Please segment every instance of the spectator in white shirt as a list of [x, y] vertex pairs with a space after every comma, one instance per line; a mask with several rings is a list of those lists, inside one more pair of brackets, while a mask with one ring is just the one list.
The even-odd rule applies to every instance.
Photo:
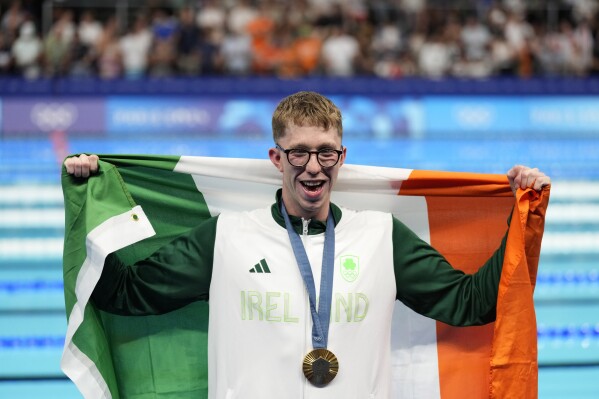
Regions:
[[491, 40], [491, 36], [488, 28], [479, 21], [475, 15], [469, 15], [466, 19], [465, 26], [461, 29], [460, 39], [464, 49], [464, 54], [467, 61], [478, 61], [487, 57], [488, 46]]
[[359, 44], [356, 38], [341, 27], [335, 26], [331, 28], [331, 35], [324, 40], [321, 52], [321, 56], [325, 73], [329, 76], [352, 76], [355, 72], [356, 62], [360, 52]]
[[138, 16], [129, 32], [125, 36], [121, 38], [119, 44], [122, 55], [122, 59], [124, 71], [125, 78], [137, 78], [142, 77], [147, 73], [149, 51], [152, 44], [152, 33], [149, 29], [146, 20], [144, 16]]
[[87, 46], [91, 48], [96, 45], [99, 40], [102, 36], [103, 29], [102, 25], [95, 17], [92, 11], [86, 9], [82, 14], [77, 30], [78, 30], [79, 40], [81, 44]]
[[21, 27], [19, 31], [19, 36], [14, 42], [12, 48], [12, 53], [17, 71], [24, 77], [28, 79], [35, 79], [39, 77], [41, 72], [40, 60], [42, 55], [43, 46], [41, 41], [36, 32], [36, 28], [33, 22], [27, 20]]

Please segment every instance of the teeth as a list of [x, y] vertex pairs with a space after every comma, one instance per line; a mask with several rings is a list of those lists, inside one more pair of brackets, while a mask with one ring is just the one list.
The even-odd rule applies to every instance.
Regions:
[[305, 181], [301, 183], [305, 185], [308, 186], [317, 186], [321, 184], [321, 182], [320, 182]]

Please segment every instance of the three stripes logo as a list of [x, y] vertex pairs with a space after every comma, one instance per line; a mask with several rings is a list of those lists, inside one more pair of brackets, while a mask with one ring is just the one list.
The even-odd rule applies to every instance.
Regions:
[[253, 268], [248, 271], [251, 273], [271, 273], [271, 272], [265, 259], [261, 259]]

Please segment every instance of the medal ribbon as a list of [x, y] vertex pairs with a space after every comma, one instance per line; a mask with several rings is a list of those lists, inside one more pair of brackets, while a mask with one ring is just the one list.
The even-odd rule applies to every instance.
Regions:
[[332, 291], [334, 267], [335, 239], [334, 223], [331, 210], [329, 211], [326, 226], [321, 276], [320, 293], [318, 311], [316, 309], [316, 298], [315, 285], [309, 260], [304, 246], [298, 234], [293, 228], [288, 215], [284, 204], [282, 203], [281, 209], [284, 217], [287, 231], [289, 235], [293, 251], [303, 280], [308, 293], [311, 313], [313, 321], [312, 338], [313, 349], [327, 348], [331, 306], [332, 298]]

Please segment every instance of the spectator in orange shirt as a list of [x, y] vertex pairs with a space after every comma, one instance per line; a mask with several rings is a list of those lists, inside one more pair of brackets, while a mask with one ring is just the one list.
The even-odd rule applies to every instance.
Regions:
[[297, 60], [297, 64], [301, 71], [302, 75], [306, 76], [314, 74], [319, 66], [320, 62], [320, 54], [322, 46], [322, 41], [318, 30], [314, 29], [307, 25], [305, 25], [299, 28], [299, 36], [294, 45], [294, 53]]

